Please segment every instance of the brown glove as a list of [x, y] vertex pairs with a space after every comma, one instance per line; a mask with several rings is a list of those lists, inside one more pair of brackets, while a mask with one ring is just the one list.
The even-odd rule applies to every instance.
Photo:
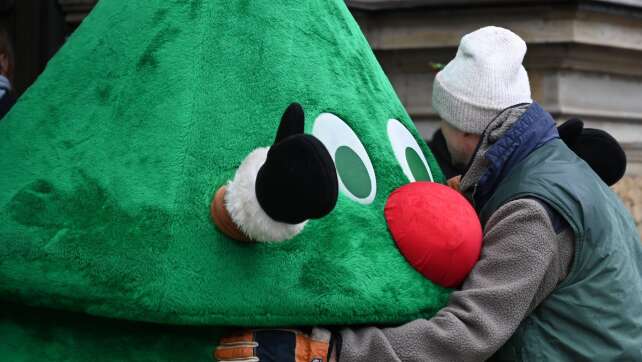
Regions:
[[221, 362], [275, 362], [284, 361], [307, 362], [330, 362], [330, 350], [334, 344], [331, 331], [321, 328], [313, 328], [309, 336], [301, 331], [292, 329], [263, 329], [247, 330], [221, 338], [220, 343], [214, 352], [214, 359]]
[[454, 190], [460, 193], [461, 193], [460, 188], [461, 176], [459, 175], [457, 176], [455, 176], [447, 180], [447, 185]]

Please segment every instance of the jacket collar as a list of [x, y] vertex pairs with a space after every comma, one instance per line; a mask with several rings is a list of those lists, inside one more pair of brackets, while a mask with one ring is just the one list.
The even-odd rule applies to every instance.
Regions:
[[538, 148], [554, 139], [559, 138], [555, 123], [550, 114], [545, 111], [534, 101], [508, 130], [486, 151], [483, 157], [487, 164], [486, 170], [480, 177], [472, 197], [476, 208], [480, 210], [490, 197], [499, 184], [517, 164]]

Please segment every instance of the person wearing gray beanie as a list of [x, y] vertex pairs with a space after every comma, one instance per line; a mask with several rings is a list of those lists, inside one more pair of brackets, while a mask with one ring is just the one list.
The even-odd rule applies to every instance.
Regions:
[[592, 169], [561, 141], [552, 117], [531, 99], [528, 75], [522, 64], [526, 51], [526, 42], [509, 30], [489, 25], [462, 37], [455, 57], [436, 75], [432, 94], [433, 107], [442, 119], [441, 128], [449, 154], [463, 175], [451, 183], [474, 205], [482, 223], [484, 233], [481, 257], [463, 284], [451, 294], [448, 304], [431, 319], [420, 319], [395, 327], [344, 328], [339, 333], [339, 362], [374, 361], [565, 361], [585, 360], [608, 361], [642, 361], [642, 243], [631, 216], [614, 194]]
[[462, 172], [469, 161], [469, 157], [479, 142], [479, 137], [499, 112], [511, 106], [532, 102], [528, 75], [522, 64], [527, 48], [526, 43], [517, 35], [509, 30], [494, 26], [488, 26], [466, 35], [462, 38], [455, 57], [436, 76], [433, 84], [432, 105], [442, 120], [441, 127], [445, 137], [457, 140], [448, 144], [454, 167]]
[[527, 48], [526, 44], [518, 35], [504, 28], [488, 26], [466, 35], [462, 38], [456, 55], [436, 76], [433, 84], [432, 105], [441, 118], [460, 131], [480, 135], [495, 116], [504, 109], [515, 104], [532, 102], [528, 75], [522, 64]]

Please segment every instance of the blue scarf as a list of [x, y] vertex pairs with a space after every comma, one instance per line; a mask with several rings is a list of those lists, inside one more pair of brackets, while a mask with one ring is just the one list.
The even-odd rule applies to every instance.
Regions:
[[475, 204], [481, 209], [499, 184], [515, 165], [524, 159], [532, 152], [543, 145], [559, 137], [555, 123], [551, 116], [534, 101], [526, 111], [506, 133], [506, 134], [489, 149], [484, 156], [489, 163], [489, 167], [479, 180], [478, 190], [475, 196]]

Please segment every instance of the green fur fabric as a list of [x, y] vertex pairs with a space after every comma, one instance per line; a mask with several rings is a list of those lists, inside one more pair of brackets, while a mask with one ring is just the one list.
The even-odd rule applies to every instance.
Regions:
[[[446, 301], [449, 291], [431, 284], [406, 262], [389, 234], [382, 210], [390, 192], [409, 182], [394, 155], [386, 130], [388, 118], [398, 119], [410, 130], [428, 159], [435, 181], [443, 183], [443, 177], [342, 0], [294, 1], [241, 0], [143, 1], [102, 0], [0, 125], [0, 299], [23, 307], [42, 307], [86, 315], [59, 328], [72, 331], [90, 315], [112, 319], [198, 326], [259, 326], [372, 323], [396, 323], [433, 315]], [[290, 102], [300, 102], [306, 111], [306, 131], [310, 133], [315, 118], [325, 111], [339, 116], [354, 130], [369, 154], [377, 179], [376, 197], [371, 204], [361, 204], [341, 194], [334, 212], [322, 219], [310, 221], [300, 235], [283, 243], [253, 244], [234, 242], [220, 233], [210, 219], [209, 206], [216, 189], [232, 178], [240, 163], [253, 149], [272, 144], [281, 115]], [[3, 319], [2, 328], [15, 328], [25, 321]]]
[[3, 304], [0, 314], [0, 357], [2, 361], [21, 362], [31, 361], [100, 362], [128, 361], [145, 362], [171, 361], [212, 362], [212, 352], [222, 333], [221, 328], [165, 325], [109, 319], [89, 316], [83, 314], [39, 308], [26, 307], [13, 304]]

